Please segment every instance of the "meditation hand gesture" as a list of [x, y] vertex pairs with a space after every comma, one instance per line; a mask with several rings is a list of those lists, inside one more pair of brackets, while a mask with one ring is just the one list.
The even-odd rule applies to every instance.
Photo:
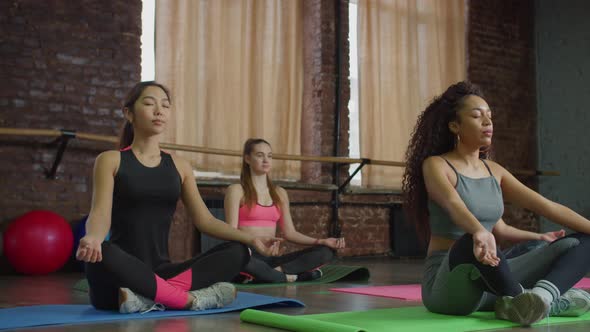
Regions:
[[284, 240], [282, 238], [272, 237], [255, 237], [252, 241], [251, 246], [258, 252], [266, 256], [275, 256], [279, 255], [280, 242]]
[[80, 239], [79, 246], [76, 253], [76, 259], [80, 260], [85, 262], [94, 263], [102, 261], [102, 246], [101, 248], [102, 241], [88, 235], [86, 235]]
[[496, 242], [494, 237], [492, 233], [486, 230], [482, 230], [477, 232], [473, 234], [473, 251], [474, 255], [478, 261], [485, 265], [496, 266], [499, 264], [500, 260], [497, 256]]
[[323, 239], [318, 241], [319, 244], [324, 245], [333, 249], [341, 249], [345, 248], [345, 240], [342, 236], [341, 238], [329, 238]]
[[565, 236], [565, 230], [561, 229], [562, 230], [543, 233], [542, 232], [540, 239], [541, 240], [548, 242], [552, 242], [556, 240]]

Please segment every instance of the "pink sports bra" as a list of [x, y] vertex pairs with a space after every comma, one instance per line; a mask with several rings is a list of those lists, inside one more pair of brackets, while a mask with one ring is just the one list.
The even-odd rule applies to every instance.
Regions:
[[246, 203], [239, 208], [238, 226], [242, 226], [269, 227], [276, 227], [277, 222], [281, 220], [281, 213], [279, 209], [276, 205], [266, 206], [258, 204], [252, 206], [250, 209]]

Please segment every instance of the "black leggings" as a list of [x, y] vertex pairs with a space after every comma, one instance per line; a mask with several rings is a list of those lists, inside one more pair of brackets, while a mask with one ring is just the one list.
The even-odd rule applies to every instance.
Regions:
[[[297, 274], [314, 269], [330, 261], [334, 258], [335, 254], [333, 250], [325, 246], [315, 246], [299, 251], [280, 256], [268, 257], [261, 255], [252, 249], [252, 256], [249, 262], [242, 271], [254, 277], [254, 283], [283, 283], [287, 281], [286, 274]], [[280, 266], [283, 272], [274, 269]]]
[[562, 295], [590, 271], [590, 260], [588, 256], [590, 249], [590, 235], [578, 233], [574, 233], [551, 243], [549, 248], [567, 239], [577, 239], [579, 243], [571, 247], [552, 262], [546, 265], [545, 271], [541, 271], [542, 275], [528, 281], [516, 275], [523, 273], [512, 273], [511, 266], [516, 267], [521, 264], [516, 265], [508, 263], [508, 259], [497, 249], [497, 254], [501, 261], [499, 265], [495, 267], [481, 264], [475, 257], [473, 253], [473, 240], [471, 234], [466, 234], [456, 241], [449, 253], [449, 266], [451, 270], [461, 264], [471, 264], [475, 266], [481, 275], [480, 281], [482, 289], [496, 295], [507, 295], [514, 296], [520, 294], [522, 290], [520, 284], [528, 288], [533, 287], [535, 282], [541, 279], [549, 281], [555, 285]]
[[241, 244], [233, 242], [223, 243], [196, 257], [181, 263], [169, 263], [158, 266], [152, 271], [149, 266], [134, 256], [130, 255], [115, 244], [104, 242], [102, 246], [102, 261], [98, 263], [86, 263], [86, 274], [90, 288], [90, 300], [92, 305], [98, 309], [109, 310], [118, 310], [118, 289], [124, 287], [153, 300], [156, 295], [157, 284], [155, 279], [156, 275], [164, 279], [170, 279], [190, 269], [192, 277], [190, 290], [200, 289], [221, 281], [231, 281], [244, 268], [250, 257], [247, 247]]

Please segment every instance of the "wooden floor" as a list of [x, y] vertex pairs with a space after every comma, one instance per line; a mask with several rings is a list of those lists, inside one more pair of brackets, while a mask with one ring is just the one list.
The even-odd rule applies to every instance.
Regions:
[[[267, 295], [294, 298], [303, 302], [308, 306], [304, 308], [285, 308], [268, 310], [280, 313], [294, 315], [350, 311], [420, 305], [420, 303], [370, 296], [330, 292], [328, 288], [358, 286], [360, 284], [342, 283], [331, 284], [266, 288], [247, 291]], [[85, 332], [110, 331], [128, 332], [141, 331], [175, 332], [196, 331], [236, 331], [259, 332], [280, 330], [240, 322], [238, 312], [222, 314], [151, 320], [134, 320], [95, 324], [70, 325], [18, 330], [42, 332], [52, 331]], [[37, 277], [0, 276], [0, 308], [40, 304], [88, 304], [87, 294], [79, 291], [72, 290], [72, 285], [82, 278], [82, 274], [53, 275]], [[371, 274], [369, 285], [382, 285], [418, 283], [422, 272], [423, 260], [403, 260], [381, 257], [376, 258], [352, 258], [339, 261], [335, 264], [360, 265], [370, 268]], [[522, 328], [504, 329], [495, 331], [551, 331], [555, 332], [570, 331], [590, 331], [590, 321], [572, 324], [544, 326], [533, 328]]]

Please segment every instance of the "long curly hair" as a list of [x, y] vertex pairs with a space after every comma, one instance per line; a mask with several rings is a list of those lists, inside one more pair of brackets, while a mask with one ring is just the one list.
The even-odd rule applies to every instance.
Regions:
[[[461, 109], [465, 96], [475, 95], [484, 98], [483, 94], [479, 87], [467, 81], [462, 81], [450, 86], [441, 96], [436, 96], [419, 116], [411, 136], [405, 156], [406, 160], [406, 166], [402, 182], [402, 186], [404, 202], [404, 209], [407, 220], [415, 225], [419, 237], [425, 244], [430, 236], [430, 226], [428, 220], [427, 194], [422, 169], [422, 165], [425, 159], [431, 156], [440, 155], [453, 150], [457, 143], [456, 135], [451, 132], [448, 126], [449, 122], [461, 120], [457, 117], [457, 111]], [[489, 149], [480, 151], [480, 157], [488, 158]]]

